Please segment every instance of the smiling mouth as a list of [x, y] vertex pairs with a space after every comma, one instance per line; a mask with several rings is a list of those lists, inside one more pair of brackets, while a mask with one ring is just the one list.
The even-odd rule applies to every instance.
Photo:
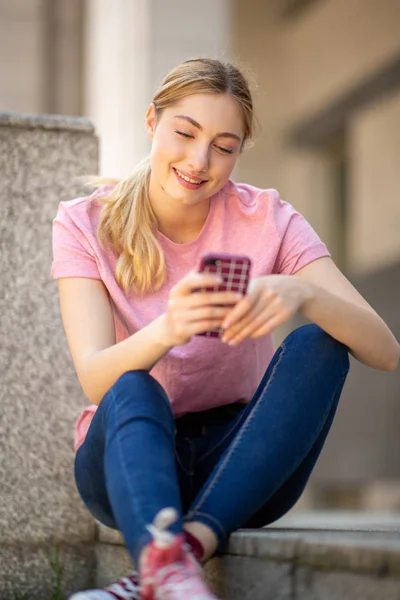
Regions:
[[194, 179], [184, 174], [180, 171], [177, 168], [173, 167], [177, 175], [182, 179], [191, 184], [198, 185], [200, 185], [206, 181], [208, 180], [197, 179], [199, 178]]

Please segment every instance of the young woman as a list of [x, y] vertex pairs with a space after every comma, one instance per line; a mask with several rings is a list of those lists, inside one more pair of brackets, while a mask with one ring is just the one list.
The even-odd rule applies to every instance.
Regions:
[[[246, 80], [234, 66], [210, 59], [186, 60], [169, 73], [154, 97], [146, 116], [146, 128], [152, 142], [151, 155], [125, 181], [101, 183], [93, 195], [61, 203], [53, 225], [54, 257], [52, 276], [58, 280], [62, 317], [77, 375], [91, 406], [85, 410], [77, 422], [75, 476], [81, 498], [96, 520], [121, 531], [139, 574], [126, 577], [106, 589], [75, 593], [73, 600], [145, 599], [208, 600], [214, 598], [204, 582], [200, 565], [223, 548], [230, 533], [241, 527], [264, 527], [286, 513], [300, 497], [330, 429], [349, 366], [348, 353], [373, 368], [391, 371], [397, 367], [400, 346], [386, 325], [332, 262], [327, 248], [304, 218], [273, 189], [264, 190], [231, 181], [229, 176], [253, 132], [253, 104]], [[246, 295], [198, 289], [218, 285], [217, 276], [196, 272], [202, 255], [208, 251], [248, 256], [252, 262], [252, 275]], [[297, 311], [313, 322], [292, 332], [274, 354], [271, 332], [291, 318]], [[196, 335], [215, 327], [224, 328], [222, 340]]]

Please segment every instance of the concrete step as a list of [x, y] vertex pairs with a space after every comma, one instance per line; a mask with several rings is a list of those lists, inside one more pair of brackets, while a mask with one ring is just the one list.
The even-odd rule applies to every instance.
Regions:
[[[232, 535], [224, 556], [211, 560], [206, 567], [207, 578], [217, 594], [226, 600], [400, 600], [400, 516], [380, 513], [320, 513], [293, 514], [275, 523], [273, 527], [256, 530], [241, 530]], [[97, 560], [97, 581], [99, 585], [104, 585], [124, 574], [132, 566], [119, 534], [101, 527], [96, 550]]]

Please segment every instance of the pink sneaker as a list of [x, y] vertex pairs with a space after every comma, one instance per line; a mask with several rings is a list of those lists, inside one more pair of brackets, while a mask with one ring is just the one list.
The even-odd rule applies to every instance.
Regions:
[[95, 589], [79, 592], [71, 596], [68, 600], [141, 600], [139, 581], [138, 573], [133, 573], [131, 576], [125, 577], [104, 589]]
[[142, 600], [218, 600], [211, 592], [204, 581], [203, 571], [201, 566], [192, 555], [184, 541], [184, 535], [175, 535], [165, 529], [179, 517], [175, 510], [167, 508], [159, 512], [149, 529], [154, 538], [147, 548], [141, 564], [140, 575], [141, 586], [140, 591]]

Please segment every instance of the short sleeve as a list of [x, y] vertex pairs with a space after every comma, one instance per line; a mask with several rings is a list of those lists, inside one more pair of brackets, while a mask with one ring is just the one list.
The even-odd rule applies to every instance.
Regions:
[[74, 448], [76, 452], [84, 441], [92, 421], [95, 413], [98, 407], [97, 405], [88, 405], [80, 414], [75, 425]]
[[329, 250], [312, 227], [302, 215], [293, 208], [290, 204], [279, 199], [276, 208], [275, 221], [281, 240], [279, 249], [274, 269], [274, 272], [281, 274], [293, 274], [308, 264], [319, 258], [330, 256]]
[[73, 219], [64, 205], [69, 203], [60, 203], [58, 211], [53, 223], [52, 239], [53, 251], [53, 260], [51, 270], [51, 277], [55, 279], [66, 277], [84, 277], [96, 279], [101, 279], [95, 256], [88, 241], [87, 234], [84, 226], [80, 224], [79, 219]]

